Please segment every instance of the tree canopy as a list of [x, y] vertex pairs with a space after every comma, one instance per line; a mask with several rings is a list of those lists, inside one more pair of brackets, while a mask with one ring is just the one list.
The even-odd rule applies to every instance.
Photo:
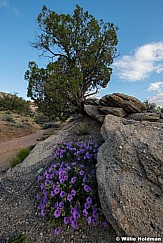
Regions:
[[116, 31], [119, 29], [112, 23], [106, 23], [102, 20], [98, 21], [86, 11], [84, 12], [82, 8], [77, 4], [76, 7], [72, 15], [68, 14], [58, 14], [55, 12], [50, 10], [45, 6], [43, 6], [42, 11], [38, 16], [37, 20], [39, 28], [39, 31], [36, 35], [36, 40], [32, 44], [33, 47], [42, 51], [42, 55], [50, 58], [50, 62], [45, 69], [39, 67], [34, 63], [29, 62], [29, 70], [26, 71], [25, 78], [29, 81], [28, 90], [28, 96], [39, 102], [43, 101], [48, 98], [60, 101], [67, 100], [67, 103], [71, 102], [82, 110], [83, 106], [83, 103], [87, 96], [97, 93], [100, 87], [105, 88], [110, 80], [112, 69], [110, 66], [113, 62], [113, 58], [117, 55], [117, 51], [116, 46], [118, 42]]
[[23, 97], [18, 97], [16, 93], [15, 94], [11, 94], [0, 92], [0, 111], [10, 111], [15, 112], [21, 114], [30, 114], [31, 112], [30, 105], [30, 101], [27, 101], [22, 98]]

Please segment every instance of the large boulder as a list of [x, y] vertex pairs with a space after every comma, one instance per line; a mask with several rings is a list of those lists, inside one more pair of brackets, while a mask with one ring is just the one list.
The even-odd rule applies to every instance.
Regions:
[[119, 93], [115, 93], [107, 95], [106, 95], [100, 99], [99, 104], [102, 105], [114, 107], [121, 108], [123, 108], [126, 112], [131, 113], [139, 112], [143, 112], [146, 108], [144, 104], [134, 97]]
[[115, 116], [124, 117], [128, 114], [127, 113], [123, 108], [119, 108], [104, 106], [98, 106], [98, 110], [102, 112], [107, 115], [108, 114], [114, 115]]
[[45, 160], [50, 161], [52, 158], [53, 149], [57, 144], [62, 142], [69, 137], [69, 128], [71, 131], [72, 125], [71, 127], [72, 122], [71, 124], [70, 122], [70, 127], [67, 127], [67, 129], [62, 129], [57, 132], [46, 139], [37, 144], [31, 152], [25, 159], [21, 164], [21, 167], [26, 167], [24, 168], [30, 167], [36, 164]]
[[156, 122], [160, 121], [161, 118], [160, 113], [152, 113], [146, 112], [148, 113], [136, 113], [130, 114], [129, 113], [128, 118], [131, 119], [138, 121], [145, 121]]
[[98, 153], [97, 176], [99, 195], [103, 211], [107, 219], [115, 229], [119, 236], [150, 237], [163, 237], [163, 153], [163, 136], [162, 123], [143, 122], [125, 122], [125, 118], [115, 117], [117, 116], [107, 115], [101, 129], [101, 133], [105, 141], [105, 142], [100, 148]]
[[84, 103], [86, 105], [99, 105], [99, 99], [94, 97], [95, 98], [87, 98]]
[[101, 111], [99, 111], [97, 106], [95, 105], [84, 105], [84, 109], [87, 114], [91, 117], [95, 119], [101, 123], [103, 123], [105, 116]]

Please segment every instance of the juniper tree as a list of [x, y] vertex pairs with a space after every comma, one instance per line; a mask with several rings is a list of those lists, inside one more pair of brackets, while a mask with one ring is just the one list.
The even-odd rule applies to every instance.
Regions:
[[[59, 86], [58, 90], [63, 88], [64, 92], [60, 93], [60, 99], [63, 100], [67, 99], [74, 103], [80, 110], [83, 110], [83, 104], [86, 97], [96, 94], [101, 87], [105, 88], [110, 80], [112, 69], [110, 66], [113, 62], [114, 57], [117, 55], [117, 51], [116, 46], [118, 42], [116, 31], [119, 29], [112, 23], [106, 23], [102, 20], [99, 21], [78, 5], [77, 5], [72, 15], [68, 14], [58, 14], [55, 12], [50, 10], [45, 6], [43, 6], [42, 11], [38, 16], [37, 20], [39, 29], [39, 31], [36, 35], [36, 39], [32, 44], [33, 47], [41, 50], [41, 55], [51, 58], [50, 64], [46, 68], [46, 72], [48, 69], [48, 78], [43, 75], [44, 79], [41, 76], [34, 80], [38, 83], [39, 89], [34, 84], [32, 76], [32, 69], [28, 71], [26, 78], [29, 82], [28, 89], [28, 96], [32, 98], [39, 99], [45, 97], [45, 86], [50, 90], [56, 91], [52, 87]], [[56, 97], [57, 93], [52, 95]], [[40, 96], [39, 92], [42, 92]]]

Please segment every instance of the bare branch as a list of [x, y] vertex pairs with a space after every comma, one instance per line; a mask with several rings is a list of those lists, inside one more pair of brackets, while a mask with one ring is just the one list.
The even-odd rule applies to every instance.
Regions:
[[92, 93], [87, 94], [83, 97], [85, 98], [98, 93], [98, 88], [96, 86], [96, 91]]

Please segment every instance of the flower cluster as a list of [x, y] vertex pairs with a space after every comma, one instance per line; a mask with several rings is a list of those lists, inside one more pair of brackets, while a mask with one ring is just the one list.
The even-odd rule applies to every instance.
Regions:
[[43, 217], [47, 216], [49, 219], [54, 221], [57, 228], [55, 228], [55, 234], [58, 235], [61, 233], [61, 225], [71, 225], [74, 229], [78, 229], [79, 223], [84, 222], [95, 225], [95, 226], [101, 223], [106, 227], [107, 225], [101, 210], [99, 201], [98, 197], [97, 186], [95, 171], [95, 165], [97, 156], [98, 146], [92, 142], [85, 143], [77, 142], [79, 143], [72, 142], [68, 143], [64, 142], [65, 143], [60, 144], [54, 149], [53, 162], [49, 168], [44, 172], [43, 176], [37, 178], [39, 179], [41, 192], [37, 194], [37, 198], [40, 202], [39, 206]]

